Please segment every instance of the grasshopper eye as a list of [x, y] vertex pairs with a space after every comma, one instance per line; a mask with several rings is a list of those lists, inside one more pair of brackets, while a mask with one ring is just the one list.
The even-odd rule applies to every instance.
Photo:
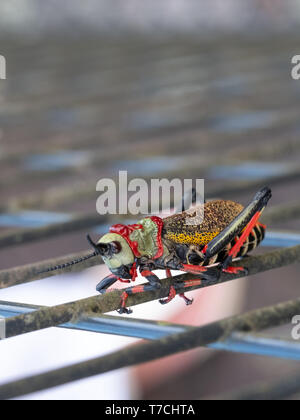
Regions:
[[117, 254], [122, 250], [122, 246], [121, 245], [118, 241], [114, 241], [106, 243], [97, 243], [97, 244], [93, 241], [89, 235], [87, 235], [87, 238], [89, 242], [93, 247], [97, 253], [103, 256], [112, 256], [113, 254]]
[[122, 250], [122, 246], [121, 246], [120, 242], [116, 241], [114, 241], [110, 243], [111, 248], [111, 252], [114, 254], [118, 254]]

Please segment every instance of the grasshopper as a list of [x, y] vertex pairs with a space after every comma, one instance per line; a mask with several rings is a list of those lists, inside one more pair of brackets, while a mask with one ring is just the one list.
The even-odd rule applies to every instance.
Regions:
[[[190, 210], [186, 210], [163, 219], [157, 216], [145, 217], [137, 223], [129, 225], [117, 224], [111, 226], [108, 233], [95, 242], [87, 235], [88, 240], [94, 250], [92, 254], [75, 261], [47, 269], [45, 272], [61, 269], [96, 256], [101, 256], [104, 262], [112, 273], [102, 280], [95, 289], [100, 293], [105, 293], [109, 287], [118, 281], [128, 283], [136, 281], [137, 270], [149, 283], [123, 289], [120, 305], [119, 313], [132, 313], [131, 309], [126, 307], [126, 301], [129, 295], [158, 289], [162, 287], [162, 282], [154, 272], [157, 268], [166, 270], [167, 277], [171, 277], [171, 270], [178, 270], [188, 273], [199, 275], [200, 279], [181, 281], [170, 287], [168, 298], [158, 300], [162, 305], [171, 301], [176, 295], [178, 290], [195, 285], [199, 285], [203, 279], [216, 275], [221, 272], [234, 273], [245, 272], [245, 268], [231, 266], [233, 259], [244, 256], [257, 247], [264, 238], [266, 226], [260, 223], [259, 219], [272, 194], [270, 188], [265, 187], [258, 191], [251, 202], [244, 208], [241, 204], [228, 200], [213, 200], [204, 204], [204, 221], [200, 224], [190, 224], [189, 219], [197, 214], [197, 206], [193, 208], [194, 212]], [[184, 293], [180, 293], [186, 304], [189, 305], [194, 301], [186, 297]], [[212, 272], [210, 266], [214, 264], [218, 268]]]

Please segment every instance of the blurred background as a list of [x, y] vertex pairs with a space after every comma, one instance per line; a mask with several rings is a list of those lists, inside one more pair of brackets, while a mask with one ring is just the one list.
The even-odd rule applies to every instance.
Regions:
[[[8, 79], [0, 81], [0, 238], [69, 221], [75, 215], [96, 214], [96, 182], [103, 177], [117, 177], [119, 170], [127, 170], [132, 177], [205, 178], [205, 196], [231, 199], [246, 204], [260, 187], [267, 183], [273, 187], [273, 197], [269, 205], [288, 204], [300, 198], [300, 133], [299, 112], [300, 82], [291, 78], [291, 58], [299, 53], [300, 0], [168, 0], [160, 1], [120, 0], [66, 0], [2, 0], [0, 6], [0, 54], [6, 57]], [[86, 380], [33, 395], [27, 398], [196, 399], [226, 392], [257, 381], [278, 379], [300, 369], [297, 363], [278, 359], [197, 349], [179, 356]], [[135, 317], [199, 325], [234, 314], [296, 297], [300, 291], [298, 279], [299, 266], [295, 265], [192, 293], [196, 303], [187, 309], [179, 298], [163, 308], [156, 301], [135, 307]], [[50, 329], [1, 342], [1, 382], [90, 358], [136, 342], [135, 339], [56, 329]], [[0, 299], [40, 305], [52, 305], [94, 295], [96, 285], [106, 272], [104, 267], [98, 266], [75, 275], [68, 274], [0, 291]], [[87, 228], [73, 231], [0, 249], [0, 270], [87, 249], [85, 238]], [[270, 224], [273, 231], [300, 232], [299, 219]], [[88, 229], [94, 236], [104, 233], [107, 227], [99, 215], [99, 222]], [[283, 245], [269, 242], [264, 245]], [[256, 252], [267, 252], [265, 247]]]

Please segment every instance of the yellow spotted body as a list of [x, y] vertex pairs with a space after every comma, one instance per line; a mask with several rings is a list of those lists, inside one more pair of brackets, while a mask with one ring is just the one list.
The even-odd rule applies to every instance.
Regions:
[[185, 233], [167, 232], [165, 236], [165, 238], [179, 244], [192, 244], [204, 246], [210, 242], [213, 239], [220, 233], [220, 231], [210, 232], [197, 232], [197, 231], [192, 234], [190, 233]]
[[214, 200], [204, 204], [203, 210], [204, 212], [202, 223], [192, 225], [188, 223], [191, 217], [195, 219], [197, 207], [194, 212], [188, 211], [173, 215], [164, 219], [164, 238], [173, 242], [180, 244], [205, 246], [233, 221], [243, 209], [242, 204], [227, 200]]

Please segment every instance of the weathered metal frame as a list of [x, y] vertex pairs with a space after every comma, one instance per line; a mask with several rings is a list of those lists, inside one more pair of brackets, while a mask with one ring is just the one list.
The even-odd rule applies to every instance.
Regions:
[[[205, 346], [218, 350], [234, 351], [278, 357], [294, 360], [300, 360], [300, 343], [269, 336], [256, 334], [256, 331], [290, 322], [293, 315], [300, 311], [300, 303], [299, 299], [238, 316], [202, 327], [194, 327], [115, 316], [108, 316], [103, 314], [118, 308], [120, 300], [121, 291], [117, 290], [110, 293], [52, 307], [43, 307], [7, 302], [0, 302], [0, 315], [6, 319], [6, 338], [54, 326], [90, 331], [101, 333], [116, 334], [151, 340], [151, 342], [139, 344], [137, 348], [144, 347], [143, 352], [138, 351], [134, 360], [126, 348], [107, 356], [75, 365], [71, 368], [65, 368], [1, 386], [0, 391], [0, 398], [11, 398], [64, 383], [121, 367], [144, 362], [198, 346]], [[0, 288], [10, 287], [48, 277], [58, 273], [37, 274], [49, 265], [60, 264], [86, 254], [91, 251], [82, 252], [7, 270], [0, 271]], [[261, 272], [300, 262], [300, 244], [292, 247], [279, 249], [257, 256], [247, 257], [235, 263], [247, 267], [249, 276]], [[164, 287], [159, 291], [130, 296], [128, 303], [132, 306], [167, 296], [171, 284], [179, 280], [197, 278], [189, 273], [164, 280]], [[264, 215], [264, 222], [288, 220], [292, 217], [297, 218], [300, 214], [300, 204], [296, 202], [286, 205], [273, 208]], [[190, 287], [188, 291], [238, 279], [241, 275], [222, 273], [219, 279], [211, 280], [204, 280], [200, 286]], [[102, 263], [99, 259], [95, 258], [78, 265], [72, 266], [63, 272], [75, 272]], [[89, 221], [77, 218], [80, 227], [86, 223], [90, 226], [99, 225], [98, 220]], [[35, 238], [27, 232], [21, 239], [22, 244], [39, 238], [39, 234]], [[293, 242], [294, 235], [285, 234], [287, 242]], [[69, 230], [76, 229], [77, 222], [72, 221]], [[50, 227], [44, 230], [47, 236], [52, 234]], [[15, 234], [11, 234], [9, 241], [16, 241]]]

